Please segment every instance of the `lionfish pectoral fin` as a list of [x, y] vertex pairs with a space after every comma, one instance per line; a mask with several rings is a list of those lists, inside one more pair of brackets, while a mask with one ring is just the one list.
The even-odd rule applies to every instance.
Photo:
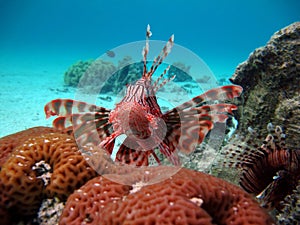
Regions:
[[101, 142], [99, 145], [100, 145], [100, 147], [104, 148], [110, 155], [112, 154], [114, 149], [115, 143], [116, 138], [121, 134], [117, 132], [113, 132], [112, 134], [108, 136], [103, 140]]
[[93, 112], [99, 111], [108, 113], [111, 111], [105, 108], [96, 106], [97, 105], [90, 104], [83, 102], [70, 99], [56, 99], [49, 102], [44, 106], [44, 111], [47, 119], [51, 116], [69, 116], [76, 113]]
[[196, 108], [198, 114], [217, 113], [226, 113], [232, 115], [234, 110], [237, 110], [237, 106], [232, 104], [222, 103], [218, 103], [220, 104], [216, 104], [204, 105]]
[[167, 133], [166, 138], [168, 139], [168, 143], [173, 143], [181, 152], [185, 154], [189, 154], [194, 151], [197, 145], [201, 144], [207, 135], [209, 131], [213, 129], [215, 123], [225, 123], [229, 116], [224, 113], [232, 113], [232, 110], [235, 109], [235, 105], [225, 104], [215, 104], [217, 105], [198, 107], [200, 108], [192, 108], [181, 111], [175, 108], [164, 114], [164, 119], [166, 123], [167, 127]]
[[108, 137], [110, 136], [110, 132], [109, 128], [111, 127], [111, 123], [106, 122], [101, 126], [95, 126], [95, 123], [97, 123], [97, 121], [92, 121], [89, 123], [84, 123], [81, 125], [72, 129], [74, 129], [74, 135], [78, 144], [84, 145], [88, 144], [92, 144], [96, 146], [100, 145], [100, 143]]
[[217, 100], [223, 100], [232, 99], [240, 96], [243, 90], [244, 89], [240, 86], [236, 85], [225, 85], [227, 86], [216, 87], [218, 88], [211, 89], [205, 92], [202, 96], [206, 101]]
[[109, 117], [109, 114], [111, 110], [91, 104], [88, 104], [84, 102], [68, 99], [56, 99], [47, 103], [44, 108], [45, 113], [47, 118], [51, 116], [58, 116], [53, 122], [53, 126], [58, 129], [69, 133], [74, 135], [78, 144], [83, 145], [88, 144], [92, 144], [97, 145], [105, 138], [110, 135], [109, 129], [111, 125], [108, 121]]
[[149, 164], [148, 158], [151, 154], [151, 150], [145, 151], [139, 146], [137, 142], [127, 137], [116, 151], [117, 151], [115, 157], [115, 161], [124, 164], [136, 166], [148, 166]]
[[210, 90], [202, 94], [195, 97], [189, 101], [186, 102], [176, 107], [176, 109], [180, 111], [193, 107], [198, 107], [205, 103], [205, 102], [229, 100], [234, 98], [239, 97], [243, 90], [244, 89], [240, 86], [234, 85], [230, 85], [226, 86], [223, 86], [216, 88]]
[[[170, 136], [167, 136], [163, 142], [159, 145], [159, 149], [161, 153], [165, 156], [166, 156], [169, 161], [170, 162], [175, 166], [179, 166], [180, 164], [180, 160], [173, 142]], [[159, 163], [160, 165], [160, 162]]]
[[68, 117], [60, 116], [53, 120], [53, 127], [54, 127], [60, 130], [66, 129], [67, 127], [72, 126], [72, 123], [70, 117]]
[[72, 108], [74, 101], [70, 99], [56, 99], [49, 102], [44, 106], [44, 111], [47, 119], [48, 118], [55, 115], [59, 116], [64, 116], [71, 115], [72, 113]]
[[70, 117], [65, 117], [61, 116], [54, 119], [52, 124], [54, 128], [58, 128], [57, 129], [69, 134], [73, 133], [73, 129], [72, 124]]
[[205, 115], [201, 115], [198, 119], [196, 115], [194, 120], [187, 121], [183, 121], [183, 126], [182, 124], [181, 131], [182, 133], [180, 139], [178, 143], [178, 148], [181, 152], [185, 154], [189, 154], [194, 151], [197, 145], [202, 143], [208, 133], [213, 127], [213, 121], [211, 116], [207, 114]]

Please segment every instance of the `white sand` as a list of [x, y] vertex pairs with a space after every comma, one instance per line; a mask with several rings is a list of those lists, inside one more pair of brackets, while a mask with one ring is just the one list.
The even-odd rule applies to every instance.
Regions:
[[52, 99], [60, 97], [71, 98], [74, 96], [71, 89], [69, 93], [60, 92], [64, 90], [63, 83], [63, 75], [70, 62], [74, 62], [74, 59], [58, 59], [57, 54], [49, 55], [41, 54], [38, 52], [18, 51], [20, 52], [4, 51], [0, 54], [0, 118], [0, 137], [4, 136], [35, 126], [51, 126], [51, 120], [46, 120], [43, 110], [44, 105]]
[[0, 74], [1, 81], [0, 106], [0, 118], [1, 122], [0, 137], [26, 129], [35, 126], [51, 126], [51, 120], [46, 120], [43, 110], [43, 106], [52, 99], [57, 98], [71, 98], [75, 95], [70, 92], [60, 92], [65, 89], [62, 84], [62, 78], [56, 79], [57, 75], [55, 74], [48, 74], [47, 72], [41, 73], [34, 73], [15, 74], [9, 73]]

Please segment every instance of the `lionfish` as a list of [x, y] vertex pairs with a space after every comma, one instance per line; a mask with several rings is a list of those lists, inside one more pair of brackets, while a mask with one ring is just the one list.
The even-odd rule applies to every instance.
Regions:
[[[168, 66], [152, 85], [151, 77], [170, 52], [174, 43], [174, 34], [170, 37], [160, 53], [154, 60], [149, 70], [147, 68], [147, 55], [149, 51], [149, 39], [152, 34], [148, 24], [146, 32], [146, 42], [142, 51], [143, 61], [143, 70], [142, 77], [133, 84], [127, 85], [127, 90], [123, 99], [117, 104], [113, 110], [84, 102], [68, 99], [55, 99], [46, 104], [44, 109], [47, 119], [51, 116], [58, 116], [53, 122], [53, 126], [59, 129], [73, 132], [77, 141], [81, 144], [92, 143], [105, 149], [115, 162], [119, 162], [122, 164], [129, 164], [137, 166], [148, 166], [150, 161], [149, 158], [154, 159], [155, 164], [162, 164], [157, 152], [164, 156], [174, 165], [179, 165], [180, 161], [177, 150], [183, 153], [189, 153], [193, 151], [195, 146], [201, 143], [205, 137], [212, 128], [214, 123], [225, 123], [228, 117], [233, 115], [233, 110], [237, 109], [236, 105], [227, 103], [205, 104], [222, 100], [230, 100], [239, 96], [242, 91], [242, 87], [234, 85], [222, 86], [208, 91], [164, 113], [163, 114], [157, 101], [156, 92], [163, 86], [174, 78], [174, 76], [164, 80], [160, 81], [168, 71]], [[116, 141], [117, 137], [125, 134], [126, 138], [116, 151], [115, 149]]]
[[250, 128], [248, 129], [250, 133], [247, 138], [242, 137], [238, 137], [234, 139], [227, 145], [223, 149], [223, 154], [225, 154], [225, 160], [224, 164], [227, 166], [241, 169], [240, 180], [240, 186], [249, 193], [254, 194], [263, 207], [270, 209], [275, 208], [280, 210], [282, 207], [282, 202], [287, 195], [292, 194], [297, 185], [300, 178], [300, 149], [289, 150], [285, 145], [286, 136], [280, 126], [275, 127], [269, 122], [267, 129], [269, 133], [263, 142], [261, 146], [254, 144], [255, 136], [258, 140], [260, 138], [259, 134], [254, 130]]

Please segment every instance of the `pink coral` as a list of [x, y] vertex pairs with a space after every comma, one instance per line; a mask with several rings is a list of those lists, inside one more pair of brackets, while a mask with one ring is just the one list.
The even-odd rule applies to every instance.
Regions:
[[182, 225], [187, 224], [203, 224], [207, 225], [212, 224], [229, 224], [233, 225], [242, 224], [268, 225], [275, 224], [269, 215], [258, 204], [253, 198], [238, 187], [215, 177], [199, 172], [186, 169], [181, 169], [177, 174], [162, 182], [145, 186], [141, 183], [131, 186], [115, 183], [102, 177], [96, 177], [88, 182], [69, 197], [60, 220], [60, 224], [122, 224], [178, 224]]

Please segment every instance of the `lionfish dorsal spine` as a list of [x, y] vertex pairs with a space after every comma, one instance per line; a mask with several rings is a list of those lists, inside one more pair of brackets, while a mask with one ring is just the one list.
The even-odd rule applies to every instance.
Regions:
[[170, 67], [169, 65], [164, 71], [157, 79], [153, 85], [155, 88], [157, 86], [162, 77], [166, 74]]
[[164, 60], [169, 53], [170, 53], [172, 48], [174, 44], [174, 35], [172, 35], [169, 39], [165, 46], [164, 47], [159, 55], [155, 58], [151, 67], [148, 73], [149, 75], [147, 76], [151, 77], [154, 72], [155, 72], [159, 65], [161, 65]]
[[158, 90], [166, 84], [171, 81], [177, 76], [175, 75], [174, 75], [170, 77], [169, 78], [164, 80], [159, 84], [159, 82], [163, 76], [167, 73], [170, 68], [170, 64], [157, 79], [153, 85], [153, 89], [155, 94], [157, 91]]
[[143, 78], [150, 79], [154, 72], [155, 72], [159, 65], [161, 65], [163, 61], [170, 52], [174, 44], [174, 35], [171, 35], [171, 36], [166, 44], [163, 48], [160, 54], [154, 59], [150, 69], [148, 72], [147, 67], [147, 57], [149, 50], [149, 40], [152, 35], [152, 33], [150, 29], [150, 25], [148, 23], [146, 33], [146, 42], [142, 52], [143, 58]]
[[148, 23], [146, 31], [146, 42], [142, 52], [143, 58], [143, 77], [147, 77], [146, 76], [148, 72], [147, 71], [147, 55], [149, 51], [149, 39], [152, 35], [152, 33], [150, 29], [150, 25]]

